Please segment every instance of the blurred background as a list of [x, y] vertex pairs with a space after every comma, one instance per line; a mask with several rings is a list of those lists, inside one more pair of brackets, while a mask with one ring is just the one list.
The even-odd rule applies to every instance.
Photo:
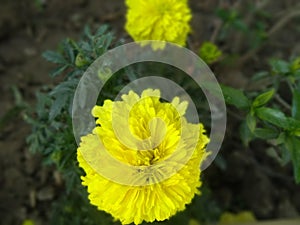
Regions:
[[[23, 121], [24, 101], [32, 108], [36, 101], [35, 93], [46, 85], [54, 86], [60, 78], [52, 79], [47, 74], [55, 67], [40, 56], [46, 50], [56, 50], [60, 41], [68, 37], [77, 40], [80, 36], [85, 25], [95, 28], [107, 23], [117, 39], [121, 38], [127, 41], [132, 41], [124, 29], [126, 10], [124, 1], [120, 0], [107, 1], [103, 0], [22, 0], [17, 1], [0, 0], [0, 172], [0, 224], [7, 225], [23, 224], [28, 219], [33, 220], [35, 224], [49, 224], [52, 213], [52, 205], [65, 194], [64, 178], [53, 165], [46, 166], [42, 157], [38, 154], [30, 154], [25, 138], [31, 133], [31, 127]], [[220, 0], [189, 0], [193, 16], [191, 25], [193, 30], [188, 41], [189, 48], [196, 52], [204, 41], [213, 41], [228, 56], [225, 62], [212, 64], [211, 68], [220, 82], [244, 90], [254, 90], [259, 87], [263, 87], [264, 83], [249, 84], [252, 75], [259, 71], [268, 69], [268, 60], [273, 57], [287, 60], [292, 56], [300, 56], [300, 9], [298, 0], [274, 1], [242, 0], [238, 1]], [[299, 217], [300, 209], [300, 186], [295, 184], [291, 164], [282, 165], [266, 151], [266, 143], [254, 140], [248, 147], [244, 146], [236, 133], [237, 125], [235, 112], [229, 108], [226, 138], [218, 158], [203, 174], [203, 198], [194, 202], [188, 212], [188, 218], [193, 218], [201, 212], [217, 221], [224, 212], [238, 213], [242, 211], [248, 211], [257, 219], [262, 220], [266, 219], [293, 218]], [[253, 37], [247, 37], [243, 31], [245, 23], [252, 29]], [[235, 24], [229, 29], [225, 28], [231, 15]], [[285, 97], [288, 102], [290, 97], [287, 92]], [[204, 208], [202, 200], [208, 202]], [[250, 41], [254, 46], [249, 46]]]

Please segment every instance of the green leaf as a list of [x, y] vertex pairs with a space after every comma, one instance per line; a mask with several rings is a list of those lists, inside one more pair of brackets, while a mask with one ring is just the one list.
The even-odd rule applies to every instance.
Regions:
[[69, 96], [65, 95], [62, 95], [58, 98], [56, 98], [52, 105], [50, 109], [49, 116], [49, 120], [52, 120], [61, 113], [62, 109], [66, 106], [68, 102]]
[[268, 122], [274, 125], [289, 131], [294, 134], [294, 135], [299, 133], [300, 131], [300, 121], [295, 119], [291, 117], [286, 117], [284, 113], [277, 109], [269, 108], [265, 107], [261, 107], [254, 110], [254, 111], [258, 118], [259, 118], [264, 121]]
[[62, 54], [59, 53], [54, 51], [45, 51], [42, 55], [47, 61], [57, 64], [66, 64], [66, 61]]
[[223, 85], [221, 86], [224, 97], [227, 104], [229, 104], [233, 105], [238, 108], [248, 108], [250, 107], [250, 103], [248, 99], [241, 90], [236, 89]]
[[299, 133], [300, 129], [300, 121], [298, 120], [293, 119], [295, 118], [288, 117], [287, 120], [288, 127], [286, 129], [293, 132], [297, 132], [298, 131]]
[[279, 132], [277, 130], [268, 128], [256, 128], [254, 131], [254, 133], [255, 137], [263, 139], [274, 139], [278, 137], [279, 136]]
[[253, 135], [250, 130], [246, 122], [243, 122], [240, 127], [240, 136], [242, 141], [245, 146], [248, 146], [250, 141], [253, 139]]
[[48, 95], [43, 93], [37, 92], [36, 95], [37, 101], [36, 108], [36, 112], [39, 118], [43, 118], [47, 112], [47, 108], [51, 105], [52, 101], [52, 100]]
[[253, 133], [256, 127], [256, 118], [249, 113], [246, 117], [246, 122], [249, 129], [252, 133]]
[[263, 71], [259, 72], [255, 74], [251, 77], [251, 80], [256, 81], [260, 80], [269, 76], [270, 75], [268, 71]]
[[292, 117], [298, 120], [300, 120], [300, 91], [298, 90], [294, 90], [293, 92], [292, 107]]
[[274, 73], [279, 74], [286, 74], [290, 72], [290, 66], [288, 62], [282, 60], [274, 59], [270, 61], [271, 68]]
[[101, 25], [95, 33], [96, 36], [100, 36], [104, 34], [104, 33], [108, 31], [108, 25], [102, 25], [102, 27]]
[[69, 67], [67, 66], [69, 65], [64, 65], [60, 66], [55, 69], [51, 71], [49, 75], [51, 76], [49, 77], [55, 77], [60, 74]]
[[282, 128], [287, 129], [289, 128], [289, 124], [287, 120], [287, 118], [284, 113], [279, 110], [271, 108], [263, 107], [255, 109], [255, 113], [257, 116], [259, 118], [264, 121], [266, 121], [272, 124]]
[[280, 162], [282, 166], [284, 166], [288, 164], [291, 160], [291, 155], [289, 151], [288, 151], [284, 145], [280, 145], [282, 146], [279, 146], [280, 154], [281, 162]]
[[68, 39], [67, 39], [63, 41], [62, 44], [64, 51], [65, 52], [67, 57], [68, 57], [70, 64], [74, 64], [75, 60], [75, 55], [74, 50], [75, 50], [73, 45], [72, 44], [72, 40]]
[[292, 136], [288, 136], [287, 134], [285, 141], [285, 146], [288, 150], [290, 152], [292, 161], [293, 162], [294, 176], [297, 184], [298, 183], [299, 185], [300, 181], [300, 150], [299, 145], [300, 147], [300, 142], [299, 138]]
[[73, 95], [73, 93], [74, 93], [79, 81], [76, 79], [70, 79], [68, 80], [63, 82], [57, 85], [49, 94], [49, 95], [57, 98], [63, 95]]
[[228, 10], [220, 8], [218, 8], [215, 12], [217, 16], [221, 18], [223, 21], [227, 21], [230, 16], [231, 12]]
[[236, 27], [236, 29], [246, 33], [248, 31], [248, 27], [246, 23], [240, 19], [236, 19], [232, 24], [235, 29]]
[[298, 57], [294, 59], [291, 64], [291, 71], [294, 73], [298, 71], [299, 73], [300, 69], [300, 57]]
[[252, 104], [253, 107], [255, 108], [265, 105], [273, 96], [275, 92], [275, 91], [276, 90], [272, 89], [266, 92], [261, 94], [255, 98]]
[[84, 28], [84, 36], [85, 34], [87, 38], [88, 37], [90, 39], [94, 38], [93, 37], [93, 36], [91, 32], [90, 28], [87, 24]]

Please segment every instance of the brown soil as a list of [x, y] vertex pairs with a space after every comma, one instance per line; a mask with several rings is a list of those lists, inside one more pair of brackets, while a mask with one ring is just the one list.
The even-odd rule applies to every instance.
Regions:
[[[118, 0], [111, 1], [97, 0], [42, 0], [38, 1], [30, 0], [14, 1], [2, 0], [0, 11], [0, 86], [1, 95], [0, 108], [0, 166], [1, 173], [0, 180], [0, 224], [7, 225], [21, 224], [24, 219], [32, 219], [38, 224], [48, 224], [51, 206], [64, 188], [59, 174], [54, 168], [42, 166], [41, 156], [29, 154], [25, 139], [30, 132], [30, 128], [22, 119], [22, 109], [17, 105], [13, 89], [18, 89], [25, 101], [32, 105], [35, 101], [35, 92], [44, 85], [53, 83], [48, 74], [53, 66], [40, 57], [43, 51], [56, 48], [59, 42], [66, 37], [78, 38], [85, 24], [90, 24], [94, 26], [105, 23], [109, 24], [118, 37], [128, 37], [123, 28], [125, 10], [124, 1]], [[227, 170], [223, 171], [217, 165], [212, 165], [207, 171], [205, 177], [208, 181], [216, 198], [223, 207], [235, 211], [246, 209], [253, 211], [258, 218], [271, 218], [294, 217], [299, 216], [300, 210], [300, 186], [294, 185], [291, 166], [281, 167], [265, 153], [266, 146], [259, 142], [252, 143], [248, 150], [240, 150], [240, 140], [228, 140], [223, 147], [224, 157], [227, 162]], [[295, 33], [295, 27], [290, 25], [285, 28], [284, 32], [273, 36], [265, 51], [261, 51], [251, 58], [252, 62], [241, 68], [225, 68], [218, 76], [223, 82], [239, 87], [245, 86], [249, 75], [260, 67], [265, 66], [258, 59], [263, 58], [264, 63], [267, 56], [280, 57], [286, 57], [294, 53], [299, 54], [300, 50], [299, 41], [299, 35], [289, 35]], [[192, 0], [191, 5], [194, 15], [192, 24], [194, 32], [190, 40], [192, 49], [197, 49], [202, 41], [209, 39], [218, 21], [212, 13], [218, 1], [202, 1]], [[288, 7], [293, 1], [271, 5], [269, 10], [277, 12], [280, 7]], [[228, 129], [229, 135], [236, 129], [235, 125], [229, 125]], [[34, 2], [45, 2], [39, 6]], [[221, 69], [215, 68], [217, 73]]]

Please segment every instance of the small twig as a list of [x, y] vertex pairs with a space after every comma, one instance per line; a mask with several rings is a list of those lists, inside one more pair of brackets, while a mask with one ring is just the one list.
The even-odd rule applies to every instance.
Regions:
[[293, 18], [299, 16], [300, 16], [300, 9], [296, 9], [298, 10], [293, 10], [292, 12], [288, 14], [277, 22], [269, 31], [268, 34], [268, 36], [271, 36], [278, 31], [284, 26]]
[[245, 117], [243, 117], [240, 115], [234, 112], [227, 108], [227, 110], [228, 114], [232, 116], [241, 121], [244, 121], [245, 119]]
[[288, 110], [290, 111], [291, 110], [291, 106], [283, 99], [279, 96], [281, 95], [275, 94], [275, 98], [278, 102], [279, 103]]
[[[293, 179], [289, 177], [288, 177], [284, 174], [277, 173], [273, 171], [268, 167], [258, 162], [255, 156], [255, 153], [254, 155], [252, 150], [251, 152], [250, 150], [250, 154], [252, 152], [252, 157], [249, 157], [249, 161], [257, 168], [263, 172], [265, 174], [272, 178], [274, 178], [282, 181], [285, 182], [286, 185], [293, 185]], [[268, 143], [269, 144], [276, 149], [278, 149], [278, 147], [272, 144]]]
[[[292, 19], [295, 17], [300, 16], [300, 10], [297, 8], [298, 9], [294, 10], [286, 15], [286, 16], [280, 19], [279, 20], [267, 33], [268, 35], [268, 37], [270, 37], [276, 33], [278, 31], [287, 23]], [[249, 51], [241, 57], [237, 64], [241, 66], [242, 65], [255, 55], [264, 45], [263, 43], [262, 45], [257, 48], [253, 49]]]
[[216, 43], [215, 42], [220, 31], [223, 23], [221, 22], [223, 21], [216, 21], [215, 27], [210, 39], [211, 44], [212, 43]]
[[[217, 20], [215, 24], [214, 30], [211, 36], [210, 41], [211, 43], [215, 43], [217, 39], [219, 33], [223, 24], [223, 21], [219, 20]], [[219, 0], [218, 5], [217, 7], [220, 8], [222, 3], [223, 2]]]
[[[254, 18], [255, 14], [255, 11], [256, 11], [262, 10], [263, 8], [267, 6], [270, 1], [271, 0], [265, 0], [262, 2], [257, 2], [255, 6], [256, 8], [254, 12], [249, 12], [244, 21], [246, 23], [244, 24], [250, 25], [252, 22]], [[243, 41], [244, 42], [243, 38], [243, 34], [242, 33], [238, 33], [236, 36], [235, 41], [236, 39], [234, 46], [232, 48], [234, 52], [239, 52], [242, 46]]]

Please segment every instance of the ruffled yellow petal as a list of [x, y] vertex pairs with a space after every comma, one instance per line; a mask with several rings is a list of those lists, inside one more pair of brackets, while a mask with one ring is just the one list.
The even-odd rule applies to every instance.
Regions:
[[[201, 194], [198, 189], [201, 185], [200, 176], [200, 165], [207, 155], [205, 147], [209, 141], [202, 124], [189, 124], [183, 116], [187, 107], [187, 102], [182, 102], [176, 97], [171, 103], [165, 102], [160, 102], [160, 94], [159, 90], [146, 89], [140, 96], [132, 91], [122, 96], [122, 100], [113, 102], [109, 100], [105, 101], [103, 106], [95, 106], [92, 111], [93, 116], [97, 118], [96, 123], [100, 125], [94, 129], [93, 133], [82, 137], [77, 156], [80, 167], [84, 170], [86, 175], [82, 177], [82, 184], [87, 187], [90, 202], [101, 210], [111, 214], [115, 219], [120, 220], [123, 225], [132, 223], [139, 224], [144, 221], [151, 222], [155, 220], [161, 221], [169, 218], [178, 212], [184, 210], [186, 205], [191, 202], [195, 194]], [[122, 128], [119, 134], [115, 133], [113, 122], [117, 122]], [[120, 138], [129, 138], [130, 146], [123, 143]], [[126, 121], [129, 128], [125, 129]], [[128, 180], [128, 184], [123, 183]], [[125, 114], [128, 118], [124, 119]]]
[[[126, 4], [128, 8], [127, 17], [126, 15], [127, 20], [125, 28], [135, 41], [151, 40], [155, 40], [171, 42], [179, 45], [184, 46], [186, 42], [187, 36], [191, 29], [189, 23], [191, 19], [191, 12], [188, 6], [187, 0], [138, 0], [127, 0]], [[165, 44], [161, 43], [154, 43], [154, 46], [151, 46], [155, 49], [163, 48]]]

